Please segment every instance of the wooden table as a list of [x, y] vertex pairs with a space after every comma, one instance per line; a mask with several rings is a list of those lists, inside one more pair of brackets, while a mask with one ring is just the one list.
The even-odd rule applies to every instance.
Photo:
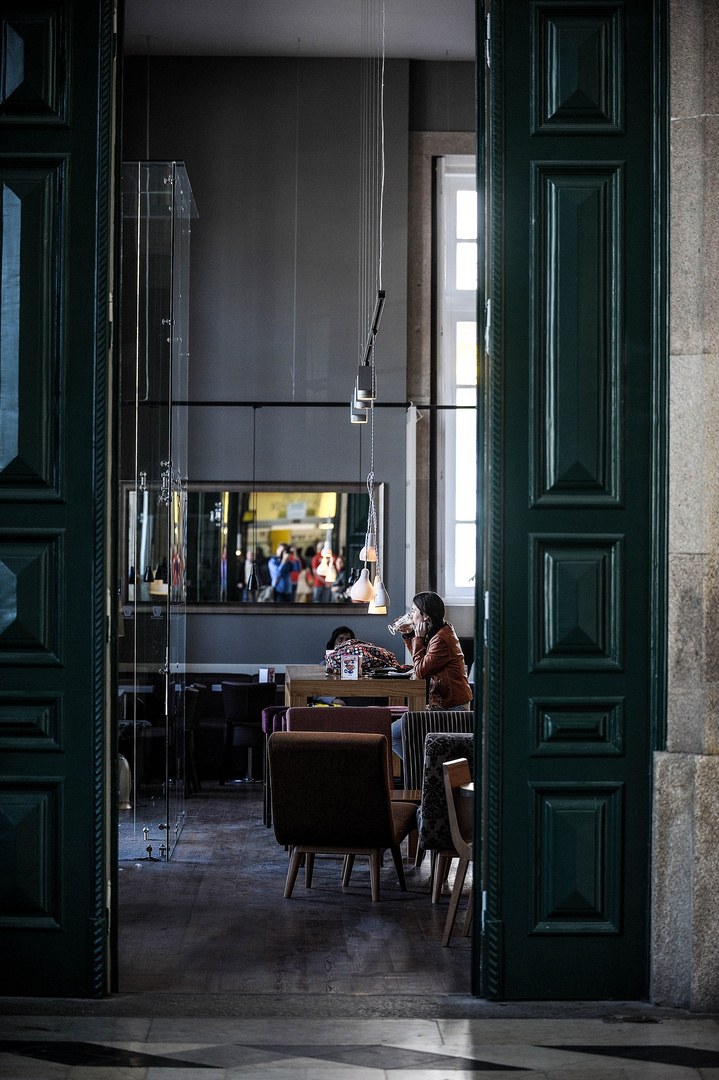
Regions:
[[421, 789], [393, 789], [390, 794], [391, 801], [402, 801], [413, 802], [418, 804], [421, 803]]
[[291, 707], [304, 707], [310, 697], [389, 697], [389, 705], [402, 705], [406, 703], [411, 711], [423, 711], [426, 707], [426, 681], [412, 677], [382, 678], [361, 677], [355, 680], [344, 680], [339, 676], [327, 675], [323, 665], [298, 665], [285, 667], [285, 703]]

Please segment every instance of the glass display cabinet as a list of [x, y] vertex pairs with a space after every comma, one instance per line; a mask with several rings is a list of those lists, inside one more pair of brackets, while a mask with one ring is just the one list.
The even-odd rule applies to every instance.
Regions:
[[169, 859], [182, 829], [184, 817], [185, 767], [185, 620], [187, 540], [187, 408], [174, 404], [187, 398], [190, 226], [197, 213], [184, 163], [138, 161], [123, 164], [121, 412], [120, 543], [122, 575], [119, 651], [120, 858]]

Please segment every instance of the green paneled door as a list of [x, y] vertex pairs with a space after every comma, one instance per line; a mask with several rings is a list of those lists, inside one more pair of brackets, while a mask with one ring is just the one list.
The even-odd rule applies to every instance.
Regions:
[[113, 4], [108, 0], [26, 0], [0, 6], [0, 170], [2, 294], [0, 313], [0, 803], [0, 994], [90, 996], [108, 990], [108, 855], [104, 841], [107, 815], [106, 658], [109, 604], [107, 560], [109, 287], [113, 86]]
[[663, 432], [661, 316], [662, 244], [661, 122], [666, 104], [654, 95], [663, 73], [661, 7], [643, 0], [610, 3], [505, 1], [492, 4], [490, 30], [490, 286], [492, 317], [489, 363], [489, 572], [487, 902], [482, 988], [489, 997], [516, 999], [636, 999], [647, 995], [651, 755], [656, 721], [663, 540], [661, 453]]

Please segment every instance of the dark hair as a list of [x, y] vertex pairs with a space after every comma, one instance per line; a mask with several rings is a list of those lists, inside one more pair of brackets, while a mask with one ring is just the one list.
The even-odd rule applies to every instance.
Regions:
[[425, 636], [426, 644], [438, 632], [445, 623], [445, 606], [441, 597], [435, 592], [419, 592], [413, 597], [413, 602], [427, 622], [427, 630]]
[[353, 640], [355, 635], [352, 629], [346, 626], [340, 626], [333, 631], [326, 645], [326, 649], [331, 650], [336, 647], [337, 638], [348, 633]]

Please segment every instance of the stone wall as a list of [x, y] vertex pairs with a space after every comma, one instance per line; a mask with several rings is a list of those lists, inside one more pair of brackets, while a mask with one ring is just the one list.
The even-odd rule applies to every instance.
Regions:
[[673, 0], [671, 7], [671, 116], [670, 183], [671, 199], [669, 588], [668, 659], [668, 723], [666, 751], [655, 756], [652, 972], [652, 1001], [702, 1011], [719, 1010], [719, 460], [719, 5], [716, 0]]

